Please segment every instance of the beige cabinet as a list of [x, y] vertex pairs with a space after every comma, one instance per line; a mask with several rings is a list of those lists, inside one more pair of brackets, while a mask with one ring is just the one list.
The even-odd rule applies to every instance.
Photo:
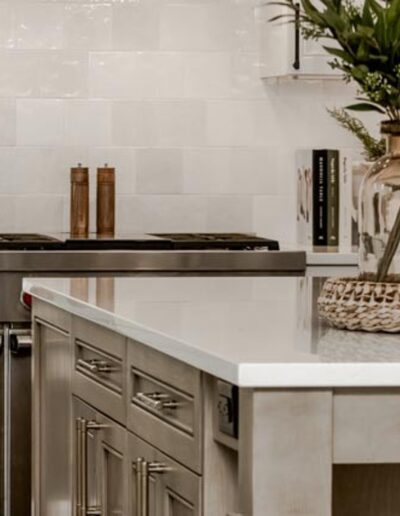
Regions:
[[35, 315], [34, 375], [35, 501], [35, 516], [224, 516], [235, 509], [236, 475], [237, 467], [233, 452], [215, 442], [212, 425], [212, 380], [199, 371], [163, 354], [94, 324], [56, 310], [43, 303], [36, 302]]

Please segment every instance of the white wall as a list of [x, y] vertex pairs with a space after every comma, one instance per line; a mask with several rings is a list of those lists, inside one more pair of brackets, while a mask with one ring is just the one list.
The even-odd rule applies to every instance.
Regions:
[[295, 221], [293, 154], [296, 146], [342, 146], [349, 143], [349, 136], [337, 128], [325, 113], [325, 106], [346, 103], [349, 92], [344, 85], [330, 82], [308, 83], [292, 82], [275, 85], [264, 85], [258, 77], [257, 26], [254, 15], [255, 0], [125, 0], [36, 1], [2, 0], [0, 4], [0, 231], [56, 231], [68, 229], [69, 169], [79, 161], [92, 167], [92, 188], [95, 184], [95, 168], [105, 162], [116, 166], [118, 173], [118, 228], [125, 232], [189, 230], [206, 231], [252, 230], [288, 241], [294, 239]]

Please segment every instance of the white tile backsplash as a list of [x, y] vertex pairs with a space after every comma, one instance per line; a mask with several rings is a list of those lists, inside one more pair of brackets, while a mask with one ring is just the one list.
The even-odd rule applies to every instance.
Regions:
[[65, 103], [65, 126], [64, 143], [67, 145], [80, 146], [78, 145], [97, 146], [109, 146], [111, 143], [111, 120], [112, 108], [111, 103], [107, 101], [85, 100], [72, 100]]
[[[286, 241], [295, 239], [295, 184], [293, 171], [294, 149], [301, 146], [348, 146], [356, 143], [328, 117], [325, 106], [344, 106], [354, 97], [355, 89], [336, 81], [296, 81], [264, 82], [259, 79], [257, 40], [257, 31], [269, 28], [255, 23], [254, 8], [258, 0], [0, 0], [0, 219], [0, 231], [48, 231], [67, 230], [69, 222], [69, 169], [79, 162], [89, 165], [91, 172], [91, 228], [95, 223], [95, 190], [96, 168], [107, 163], [117, 168], [117, 226], [122, 232], [150, 231], [254, 231]], [[368, 118], [369, 126], [374, 127], [375, 117]]]
[[13, 48], [15, 45], [15, 14], [13, 8], [8, 4], [0, 4], [0, 49], [9, 48]]
[[52, 4], [28, 2], [28, 3], [18, 3], [13, 7], [14, 15], [14, 47], [18, 49], [59, 49], [63, 48], [63, 6], [60, 4]]
[[204, 145], [206, 141], [206, 104], [202, 101], [180, 101], [171, 101], [115, 102], [113, 108], [112, 132], [113, 144], [119, 146], [136, 146], [155, 147], [178, 146], [182, 147]]
[[185, 51], [212, 51], [231, 50], [233, 46], [234, 34], [234, 25], [232, 22], [232, 9], [234, 2], [230, 5], [226, 4], [212, 4], [194, 3], [189, 5], [182, 2], [161, 7], [160, 38], [160, 46], [162, 50]]
[[232, 54], [227, 52], [223, 53], [219, 52], [213, 53], [189, 53], [185, 55], [184, 67], [185, 71], [184, 86], [184, 96], [190, 98], [228, 98], [232, 96], [233, 90], [232, 74], [233, 70], [233, 58]]
[[245, 146], [250, 147], [267, 146], [273, 143], [278, 143], [280, 139], [280, 133], [276, 115], [272, 107], [268, 101], [238, 100], [225, 100], [207, 102], [207, 143], [211, 146], [226, 146], [230, 147]]
[[136, 192], [139, 194], [176, 194], [183, 193], [184, 186], [183, 169], [183, 150], [170, 148], [166, 149], [156, 149], [149, 148], [145, 149], [137, 149], [135, 154], [136, 172]]
[[271, 148], [224, 148], [184, 149], [184, 193], [215, 194], [260, 194], [273, 195], [278, 192], [278, 181], [276, 153], [276, 149]]
[[137, 196], [123, 196], [119, 199], [117, 215], [117, 222], [122, 232], [141, 232], [145, 231], [154, 232], [167, 232], [180, 231], [184, 232], [193, 231], [206, 231], [206, 212], [207, 200], [200, 196], [170, 195], [139, 195]]
[[80, 148], [44, 147], [29, 147], [20, 146], [16, 147], [6, 147], [0, 148], [0, 190], [2, 194], [13, 195], [37, 195], [41, 194], [50, 195], [65, 195], [69, 187], [69, 179], [65, 171], [66, 167], [70, 166], [71, 160], [75, 163], [87, 161], [87, 150]]
[[184, 76], [183, 57], [175, 53], [158, 54], [145, 52], [108, 52], [106, 53], [95, 53], [91, 54], [90, 71], [90, 96], [97, 98], [126, 99], [146, 99], [181, 98], [183, 94]]
[[16, 104], [14, 99], [0, 99], [0, 146], [15, 145], [16, 141]]
[[254, 197], [253, 208], [253, 227], [256, 232], [260, 234], [267, 235], [271, 238], [279, 239], [284, 244], [289, 244], [296, 241], [295, 224], [288, 221], [295, 221], [296, 217], [296, 201], [295, 197], [281, 196], [265, 196], [261, 195]]
[[30, 145], [45, 146], [54, 145], [52, 146], [62, 145], [64, 133], [64, 103], [62, 100], [48, 99], [21, 99], [17, 101], [17, 145], [22, 146]]
[[80, 4], [72, 3], [63, 5], [64, 12], [63, 29], [63, 44], [64, 48], [71, 49], [103, 50], [109, 50], [112, 46], [112, 18], [113, 14], [111, 4], [99, 2]]
[[45, 52], [37, 55], [37, 67], [36, 74], [38, 74], [38, 96], [43, 97], [63, 97], [67, 98], [82, 97], [86, 97], [88, 89], [88, 56], [86, 52], [71, 50]]
[[142, 51], [155, 50], [159, 50], [160, 38], [160, 9], [155, 7], [154, 2], [144, 2], [116, 3], [113, 8], [113, 16], [112, 20], [113, 34], [113, 49], [117, 50], [138, 50]]

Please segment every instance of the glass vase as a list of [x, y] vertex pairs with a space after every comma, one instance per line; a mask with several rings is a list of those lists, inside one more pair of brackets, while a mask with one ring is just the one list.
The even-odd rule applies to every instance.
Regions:
[[361, 184], [359, 202], [359, 230], [360, 236], [359, 263], [361, 278], [373, 281], [398, 281], [400, 277], [400, 253], [398, 247], [400, 236], [400, 122], [382, 122], [382, 131], [387, 143], [387, 154], [372, 165], [366, 174]]

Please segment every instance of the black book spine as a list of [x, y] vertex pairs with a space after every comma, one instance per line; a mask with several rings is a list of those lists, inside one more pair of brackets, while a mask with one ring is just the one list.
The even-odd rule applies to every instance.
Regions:
[[339, 243], [339, 194], [339, 152], [336, 150], [330, 150], [327, 152], [328, 162], [328, 246], [333, 247], [338, 247]]
[[313, 150], [313, 179], [314, 177], [313, 187], [313, 246], [328, 246], [328, 151], [324, 150]]

